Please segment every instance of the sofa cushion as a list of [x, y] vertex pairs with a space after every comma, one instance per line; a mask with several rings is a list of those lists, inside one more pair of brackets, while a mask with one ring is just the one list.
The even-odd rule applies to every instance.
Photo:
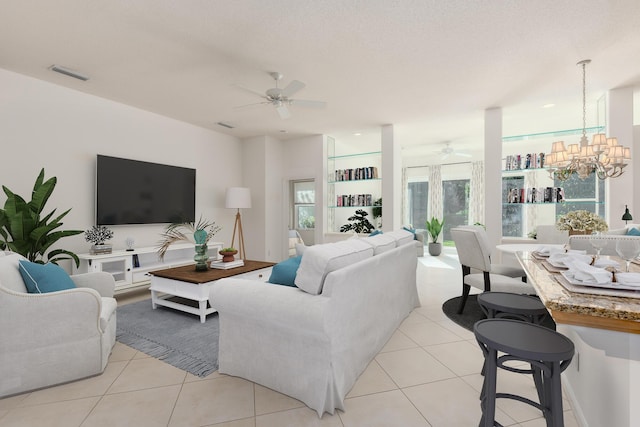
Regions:
[[640, 236], [640, 230], [637, 228], [629, 228], [626, 233], [626, 235], [631, 236]]
[[380, 230], [377, 229], [375, 230], [368, 235], [371, 237], [375, 236], [381, 234], [382, 234], [384, 233]]
[[11, 290], [24, 293], [28, 292], [25, 285], [19, 270], [19, 260], [26, 260], [26, 258], [19, 254], [15, 253], [7, 253], [4, 257], [0, 257], [0, 284], [4, 287]]
[[59, 291], [68, 289], [72, 289], [76, 287], [69, 275], [59, 266], [53, 263], [39, 264], [23, 260], [19, 260], [19, 270], [28, 292], [31, 293], [45, 293]]
[[396, 243], [396, 247], [402, 246], [402, 245], [406, 244], [415, 239], [415, 234], [405, 230], [401, 229], [394, 231], [385, 233], [385, 235], [391, 236], [395, 239]]
[[369, 244], [362, 241], [364, 239], [348, 239], [341, 242], [321, 244], [308, 247], [304, 253], [296, 276], [295, 283], [299, 288], [311, 294], [316, 295], [321, 293], [326, 275], [330, 272], [352, 264], [362, 260], [373, 256], [373, 247]]
[[627, 228], [622, 228], [618, 229], [615, 229], [607, 231], [605, 234], [610, 235], [626, 235], [627, 233]]
[[374, 250], [373, 254], [374, 256], [392, 249], [396, 248], [396, 240], [392, 236], [385, 234], [379, 234], [374, 236], [363, 238], [361, 240], [371, 245]]
[[295, 287], [295, 280], [297, 272], [301, 262], [302, 256], [296, 256], [283, 261], [273, 266], [271, 274], [268, 280], [269, 283]]

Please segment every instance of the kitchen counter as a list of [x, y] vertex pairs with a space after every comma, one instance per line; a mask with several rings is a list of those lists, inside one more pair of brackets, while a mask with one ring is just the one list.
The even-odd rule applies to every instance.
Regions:
[[[563, 374], [562, 382], [570, 400], [572, 409], [581, 427], [616, 426], [640, 426], [640, 405], [631, 404], [640, 401], [640, 298], [579, 293], [569, 291], [554, 278], [554, 274], [550, 272], [528, 252], [520, 252], [515, 255], [527, 274], [528, 280], [534, 287], [556, 323], [557, 330], [574, 342], [576, 353], [572, 362]], [[631, 271], [640, 272], [640, 266], [632, 264]]]
[[[570, 292], [554, 279], [554, 273], [549, 272], [540, 261], [533, 258], [529, 252], [521, 252], [516, 255], [527, 274], [528, 278], [556, 322], [584, 326], [594, 327], [632, 333], [640, 334], [640, 298], [633, 298]], [[632, 264], [631, 271], [640, 272], [640, 266]], [[625, 261], [619, 260], [622, 266]], [[598, 292], [596, 287], [593, 292]]]

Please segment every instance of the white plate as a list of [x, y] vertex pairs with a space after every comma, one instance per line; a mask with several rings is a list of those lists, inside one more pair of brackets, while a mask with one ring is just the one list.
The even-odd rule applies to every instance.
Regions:
[[560, 273], [567, 282], [573, 285], [613, 289], [640, 291], [640, 286], [631, 285], [627, 285], [621, 284], [617, 282], [597, 283], [591, 283], [582, 281], [575, 279], [571, 271], [562, 271]]

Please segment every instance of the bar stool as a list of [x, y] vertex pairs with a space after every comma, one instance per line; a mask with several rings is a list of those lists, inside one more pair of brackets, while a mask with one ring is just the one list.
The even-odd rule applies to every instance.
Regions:
[[[561, 374], [569, 365], [574, 354], [574, 345], [568, 338], [557, 332], [539, 325], [510, 319], [485, 319], [475, 323], [473, 332], [485, 358], [485, 373], [481, 396], [482, 417], [479, 426], [484, 427], [502, 426], [495, 421], [495, 406], [497, 398], [509, 398], [534, 406], [542, 411], [548, 427], [564, 427], [563, 419]], [[517, 373], [532, 374], [540, 403], [524, 397], [508, 393], [496, 393], [497, 368]], [[511, 361], [521, 361], [530, 365], [530, 369], [518, 368], [504, 364]], [[498, 357], [498, 352], [503, 353]]]
[[481, 308], [487, 316], [487, 318], [514, 318], [536, 324], [541, 324], [544, 319], [548, 316], [548, 312], [546, 308], [539, 298], [527, 295], [502, 292], [485, 292], [478, 295], [477, 300]]

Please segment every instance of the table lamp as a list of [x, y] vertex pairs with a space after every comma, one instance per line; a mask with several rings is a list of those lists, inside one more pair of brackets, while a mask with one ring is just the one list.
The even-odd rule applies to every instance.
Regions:
[[246, 256], [245, 252], [243, 232], [240, 210], [242, 208], [251, 208], [251, 197], [249, 188], [239, 187], [232, 187], [227, 189], [226, 194], [226, 199], [225, 208], [237, 209], [236, 217], [234, 225], [231, 247], [233, 247], [236, 235], [236, 231], [238, 231], [239, 242], [238, 245], [238, 254], [241, 259], [245, 260]]
[[625, 221], [625, 225], [631, 220], [633, 219], [631, 214], [630, 213], [627, 205], [625, 205], [625, 211], [621, 219]]

